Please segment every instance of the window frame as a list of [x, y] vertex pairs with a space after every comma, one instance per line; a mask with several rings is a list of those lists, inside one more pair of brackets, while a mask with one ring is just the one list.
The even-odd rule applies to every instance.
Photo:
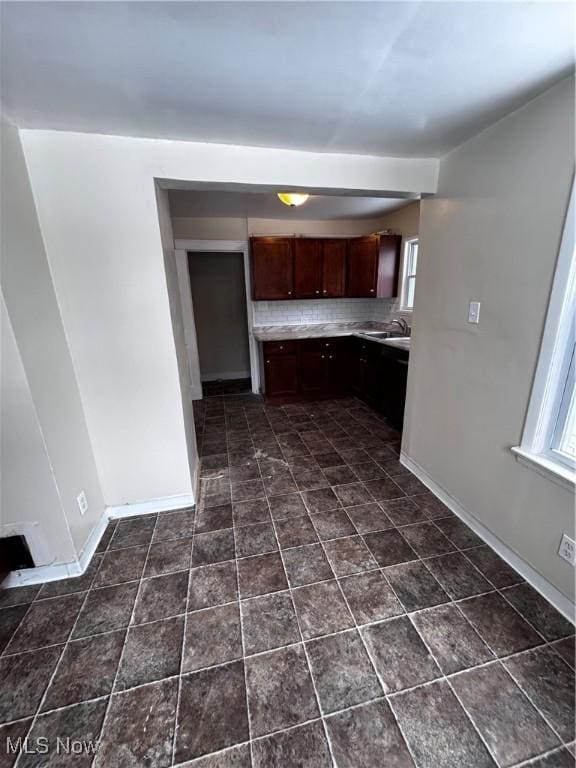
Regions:
[[574, 345], [575, 341], [574, 312], [576, 307], [575, 192], [573, 183], [560, 247], [539, 356], [520, 445], [512, 448], [519, 461], [529, 465], [556, 482], [573, 489], [576, 481], [576, 470], [573, 462], [566, 454], [562, 454], [554, 447], [559, 431], [563, 431], [562, 408], [567, 413], [565, 401], [573, 369]]
[[[400, 297], [400, 311], [404, 313], [413, 313], [414, 303], [410, 307], [407, 302], [408, 292], [408, 280], [413, 278], [415, 286], [418, 265], [419, 247], [419, 235], [404, 236], [403, 243], [402, 265], [401, 274]], [[413, 274], [408, 275], [408, 269], [410, 262], [410, 251], [415, 242], [418, 246], [418, 252], [416, 258], [416, 268]]]

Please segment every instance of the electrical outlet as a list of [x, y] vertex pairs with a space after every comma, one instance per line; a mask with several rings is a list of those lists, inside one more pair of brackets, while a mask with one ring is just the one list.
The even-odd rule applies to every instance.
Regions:
[[558, 553], [559, 556], [564, 559], [572, 565], [576, 565], [576, 542], [565, 534], [562, 537], [559, 548]]
[[84, 515], [88, 509], [88, 504], [86, 495], [83, 490], [77, 497], [77, 502], [81, 515]]
[[481, 303], [476, 301], [471, 301], [469, 305], [468, 323], [475, 324], [479, 324], [479, 319]]

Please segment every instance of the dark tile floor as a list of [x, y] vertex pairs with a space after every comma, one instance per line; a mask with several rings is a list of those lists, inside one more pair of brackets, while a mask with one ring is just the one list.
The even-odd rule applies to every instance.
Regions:
[[249, 378], [206, 381], [202, 382], [203, 397], [210, 397], [228, 395], [235, 395], [248, 393], [252, 390], [251, 378]]
[[574, 629], [398, 463], [398, 435], [364, 405], [353, 399], [266, 408], [258, 397], [248, 396], [209, 398], [196, 405], [196, 418], [202, 462], [201, 499], [197, 512], [185, 510], [112, 522], [87, 573], [82, 578], [0, 592], [0, 768], [16, 764], [6, 752], [6, 737], [47, 738], [54, 748], [56, 737], [101, 742], [95, 756], [88, 751], [77, 756], [22, 754], [16, 765], [121, 767], [186, 765], [201, 768], [345, 768], [535, 766], [546, 768], [574, 766]]

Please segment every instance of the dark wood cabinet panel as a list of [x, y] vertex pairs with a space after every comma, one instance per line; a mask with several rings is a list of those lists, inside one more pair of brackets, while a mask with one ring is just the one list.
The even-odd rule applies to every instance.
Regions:
[[329, 352], [325, 361], [325, 387], [327, 392], [334, 395], [347, 393], [350, 385], [349, 368], [349, 357], [347, 348], [337, 347], [333, 352]]
[[348, 242], [347, 273], [346, 295], [350, 297], [376, 297], [377, 281], [379, 242], [379, 236], [368, 236], [366, 237], [351, 238]]
[[366, 384], [368, 360], [368, 348], [371, 342], [364, 342], [356, 338], [351, 338], [351, 345], [349, 363], [349, 373], [350, 387], [353, 393], [359, 397], [364, 397], [366, 390]]
[[299, 379], [301, 394], [308, 395], [319, 395], [323, 393], [325, 386], [325, 374], [324, 355], [319, 351], [302, 351], [299, 360]]
[[297, 298], [322, 298], [322, 280], [323, 276], [322, 261], [322, 241], [314, 238], [295, 238], [294, 243], [294, 293]]
[[378, 298], [392, 298], [399, 296], [399, 279], [400, 263], [401, 237], [396, 235], [380, 235], [378, 262], [377, 293]]
[[347, 297], [367, 297], [392, 298], [398, 296], [398, 285], [400, 262], [400, 253], [401, 237], [396, 235], [373, 235], [364, 237], [353, 238], [348, 241], [347, 276]]
[[388, 421], [398, 429], [402, 429], [405, 405], [408, 368], [408, 354], [400, 351], [386, 349], [383, 354], [381, 363], [382, 381], [381, 408]]
[[251, 237], [252, 295], [253, 300], [307, 299], [348, 297], [369, 298], [390, 298], [398, 295], [401, 237], [396, 235], [372, 235], [354, 238]]
[[266, 394], [271, 397], [278, 396], [290, 396], [297, 395], [299, 391], [298, 359], [297, 354], [293, 353], [270, 355], [267, 356], [264, 349], [264, 365]]
[[321, 241], [322, 245], [322, 296], [326, 298], [333, 298], [344, 297], [346, 293], [346, 285], [345, 281], [346, 269], [346, 260], [348, 244], [346, 239], [342, 238], [340, 239], [325, 239]]
[[290, 299], [294, 297], [294, 275], [293, 238], [271, 237], [253, 237], [251, 241], [252, 289], [252, 299], [257, 300], [267, 300]]
[[346, 394], [351, 392], [382, 412], [395, 427], [402, 429], [408, 365], [408, 352], [353, 337], [341, 337], [268, 342], [263, 343], [265, 385], [267, 398], [279, 400], [288, 399], [314, 399]]

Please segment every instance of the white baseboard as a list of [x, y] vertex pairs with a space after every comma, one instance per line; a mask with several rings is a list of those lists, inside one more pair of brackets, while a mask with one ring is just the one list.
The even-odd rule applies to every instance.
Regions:
[[422, 467], [402, 451], [400, 457], [401, 464], [407, 468], [436, 496], [456, 515], [461, 519], [487, 544], [537, 591], [561, 613], [574, 624], [575, 607], [571, 600], [560, 591], [507, 545], [496, 536], [473, 515], [463, 507], [461, 503], [434, 481]]
[[42, 566], [10, 572], [2, 584], [2, 588], [11, 588], [37, 584], [59, 580], [82, 575], [83, 572], [79, 561], [74, 561], [69, 563]]
[[194, 497], [190, 494], [184, 494], [176, 496], [166, 497], [114, 506], [110, 506], [106, 508], [108, 519], [115, 519], [173, 510], [190, 507], [194, 505]]
[[2, 584], [2, 588], [11, 588], [60, 580], [83, 575], [90, 563], [110, 519], [127, 518], [143, 514], [174, 510], [194, 506], [194, 498], [189, 493], [177, 496], [161, 498], [143, 502], [107, 507], [99, 521], [90, 534], [78, 560], [67, 563], [41, 566], [10, 572]]
[[83, 574], [86, 570], [92, 559], [103, 535], [107, 527], [109, 518], [106, 508], [99, 521], [90, 534], [83, 548], [79, 558], [80, 574]]

